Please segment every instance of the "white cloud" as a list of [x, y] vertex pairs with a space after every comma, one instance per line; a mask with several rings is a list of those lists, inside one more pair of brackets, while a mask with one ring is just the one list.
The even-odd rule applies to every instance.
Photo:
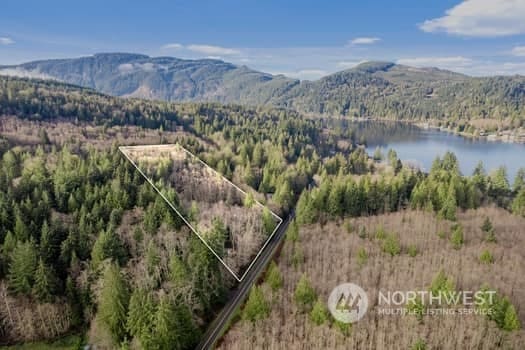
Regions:
[[161, 49], [169, 50], [172, 49], [174, 50], [183, 48], [183, 45], [178, 43], [170, 43], [162, 46]]
[[482, 62], [477, 62], [471, 67], [466, 70], [466, 73], [477, 76], [483, 76], [506, 75], [517, 75], [515, 74], [525, 75], [525, 62], [503, 62], [481, 61]]
[[357, 37], [359, 38], [355, 38], [352, 40], [350, 42], [351, 45], [368, 45], [373, 44], [381, 40], [380, 38], [374, 37]]
[[162, 50], [181, 50], [183, 49], [197, 53], [215, 57], [236, 55], [240, 54], [240, 51], [236, 49], [212, 45], [198, 44], [183, 45], [178, 43], [170, 43], [162, 46], [161, 47]]
[[119, 72], [124, 73], [129, 73], [136, 72], [140, 70], [147, 72], [152, 72], [163, 69], [165, 70], [167, 67], [164, 65], [155, 64], [150, 62], [145, 62], [147, 63], [124, 63], [119, 65], [118, 68]]
[[426, 32], [444, 32], [457, 35], [479, 37], [494, 37], [520, 34], [525, 32], [525, 0], [464, 0], [461, 3], [446, 11], [445, 16], [425, 21], [419, 28]]
[[293, 78], [304, 80], [314, 80], [320, 78], [329, 74], [330, 73], [326, 71], [321, 69], [300, 69], [302, 70], [283, 72], [270, 72], [270, 74], [277, 75], [284, 75]]
[[223, 56], [235, 55], [240, 54], [240, 51], [235, 49], [222, 47], [218, 46], [208, 45], [203, 45], [193, 44], [186, 46], [186, 48], [191, 51], [208, 55], [219, 56], [225, 55]]
[[336, 63], [336, 66], [342, 68], [346, 69], [348, 68], [352, 68], [362, 63], [367, 62], [364, 60], [360, 60], [358, 61], [340, 61]]
[[129, 63], [123, 63], [125, 64], [121, 64], [118, 66], [118, 70], [123, 73], [133, 71], [134, 69], [134, 68], [133, 64]]
[[409, 66], [420, 67], [436, 67], [446, 69], [457, 70], [461, 70], [461, 68], [469, 67], [473, 64], [473, 60], [462, 56], [453, 56], [449, 57], [426, 57], [404, 58], [398, 59], [396, 63]]
[[13, 76], [25, 78], [42, 79], [47, 80], [58, 80], [56, 81], [60, 80], [44, 73], [42, 73], [38, 70], [28, 70], [18, 67], [15, 68], [11, 68], [1, 69], [0, 71], [0, 75], [11, 76]]
[[525, 74], [525, 62], [501, 62], [482, 59], [475, 60], [460, 56], [455, 56], [453, 57], [426, 57], [406, 58], [400, 59], [395, 63], [418, 67], [436, 67], [474, 76], [484, 76]]
[[157, 67], [158, 66], [154, 64], [149, 62], [145, 62], [147, 63], [139, 64], [139, 65], [141, 69], [145, 71], [150, 72], [154, 71]]
[[15, 42], [14, 40], [8, 37], [0, 37], [0, 45], [7, 45], [14, 44]]
[[514, 56], [518, 56], [522, 57], [525, 56], [525, 46], [517, 46], [512, 49], [512, 53]]

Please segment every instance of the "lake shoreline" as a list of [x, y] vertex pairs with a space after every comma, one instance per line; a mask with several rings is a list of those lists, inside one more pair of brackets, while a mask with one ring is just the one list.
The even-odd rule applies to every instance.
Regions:
[[404, 163], [409, 162], [428, 172], [437, 156], [441, 157], [448, 151], [453, 152], [460, 161], [462, 174], [471, 174], [476, 168], [480, 161], [484, 164], [486, 171], [491, 172], [502, 166], [507, 168], [509, 180], [514, 179], [519, 169], [525, 167], [525, 144], [521, 142], [508, 142], [504, 140], [491, 140], [484, 137], [477, 137], [431, 126], [408, 121], [398, 122], [392, 120], [362, 119], [358, 121], [354, 119], [349, 126], [358, 139], [362, 139], [369, 155], [373, 156], [376, 149], [380, 149], [384, 156], [385, 150], [392, 149], [396, 151], [398, 156]]
[[476, 134], [469, 132], [454, 130], [450, 128], [446, 128], [435, 124], [438, 120], [432, 120], [428, 122], [424, 122], [416, 120], [396, 120], [385, 118], [359, 118], [351, 117], [350, 120], [354, 122], [360, 122], [375, 121], [408, 124], [416, 126], [424, 130], [432, 130], [456, 135], [471, 139], [481, 140], [489, 142], [520, 144], [525, 144], [525, 129], [521, 128], [515, 130], [507, 129], [493, 133], [489, 133], [484, 131], [476, 131], [482, 134]]

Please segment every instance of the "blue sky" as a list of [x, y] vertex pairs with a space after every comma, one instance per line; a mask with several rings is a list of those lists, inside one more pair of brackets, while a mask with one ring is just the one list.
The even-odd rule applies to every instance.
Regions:
[[38, 59], [74, 57], [101, 52], [134, 52], [157, 56], [172, 56], [184, 58], [212, 57], [273, 73], [280, 73], [305, 79], [315, 79], [326, 74], [351, 67], [365, 60], [386, 60], [414, 66], [435, 66], [474, 75], [525, 74], [525, 0], [453, 0], [426, 1], [416, 0], [384, 1], [236, 0], [106, 1], [46, 1], [2, 0], [0, 7], [0, 64], [12, 64]]

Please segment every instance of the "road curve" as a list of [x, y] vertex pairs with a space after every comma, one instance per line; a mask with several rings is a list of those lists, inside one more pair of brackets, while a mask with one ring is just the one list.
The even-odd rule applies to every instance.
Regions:
[[232, 296], [225, 306], [210, 325], [204, 334], [201, 341], [195, 349], [202, 350], [212, 349], [221, 336], [224, 329], [234, 314], [235, 310], [242, 304], [251, 288], [270, 261], [283, 238], [290, 222], [294, 216], [293, 210], [288, 217], [284, 220], [250, 270], [234, 291]]

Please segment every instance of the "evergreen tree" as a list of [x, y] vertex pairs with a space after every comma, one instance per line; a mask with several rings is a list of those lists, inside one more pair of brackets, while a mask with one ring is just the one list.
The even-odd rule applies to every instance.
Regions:
[[46, 220], [42, 224], [40, 240], [39, 248], [40, 252], [40, 256], [43, 258], [46, 263], [51, 263], [56, 254], [56, 247], [54, 243], [55, 238]]
[[454, 291], [455, 287], [453, 281], [448, 278], [445, 274], [443, 270], [440, 270], [436, 276], [434, 278], [430, 287], [430, 290], [433, 296], [444, 295], [445, 295]]
[[242, 314], [242, 318], [249, 321], [253, 322], [267, 317], [270, 311], [270, 307], [265, 299], [262, 289], [258, 286], [254, 285], [251, 290], [247, 301], [244, 307]]
[[9, 178], [12, 179], [20, 175], [21, 168], [20, 166], [19, 159], [15, 152], [11, 151], [13, 150], [9, 150], [3, 155], [2, 160], [2, 164]]
[[310, 310], [317, 297], [315, 291], [312, 287], [306, 275], [307, 274], [303, 274], [300, 279], [296, 287], [294, 294], [294, 299], [298, 307], [302, 312], [306, 312]]
[[174, 306], [167, 295], [161, 295], [155, 316], [154, 341], [154, 348], [163, 350], [176, 349], [181, 349], [179, 335], [179, 330], [175, 327], [177, 326], [176, 317], [176, 311]]
[[17, 244], [16, 238], [14, 236], [11, 232], [12, 231], [7, 231], [7, 233], [4, 239], [3, 245], [1, 251], [3, 255], [8, 259], [15, 248]]
[[190, 269], [191, 275], [193, 278], [193, 292], [199, 302], [205, 311], [210, 311], [214, 304], [221, 300], [225, 289], [223, 281], [221, 277], [220, 268], [217, 258], [211, 252], [197, 237], [192, 237], [190, 241], [188, 252], [187, 265]]
[[384, 252], [390, 254], [391, 256], [395, 256], [400, 254], [401, 250], [401, 248], [399, 240], [397, 236], [393, 234], [388, 234], [385, 239], [383, 243], [382, 248]]
[[493, 230], [493, 226], [489, 218], [490, 217], [485, 217], [483, 224], [482, 223], [481, 230], [486, 233], [487, 233]]
[[145, 254], [145, 258], [146, 266], [147, 269], [149, 274], [151, 275], [155, 274], [158, 269], [160, 261], [160, 257], [159, 252], [155, 243], [153, 239], [151, 239], [148, 244]]
[[454, 187], [452, 183], [451, 183], [449, 187], [448, 193], [445, 202], [444, 202], [442, 207], [440, 213], [443, 218], [448, 220], [455, 221], [456, 219], [457, 204], [456, 199], [456, 192]]
[[495, 172], [491, 173], [490, 178], [490, 189], [489, 194], [494, 198], [501, 204], [502, 202], [502, 197], [507, 196], [510, 192], [510, 185], [508, 180], [507, 171], [505, 167], [499, 167]]
[[513, 188], [514, 193], [518, 193], [523, 189], [525, 189], [525, 168], [520, 168], [517, 173], [514, 181]]
[[479, 260], [481, 261], [479, 262], [486, 264], [490, 264], [494, 262], [494, 259], [492, 255], [488, 250], [484, 250], [480, 256]]
[[496, 240], [494, 229], [491, 221], [490, 221], [489, 217], [486, 217], [481, 227], [481, 229], [485, 234], [485, 241], [493, 243], [497, 241]]
[[289, 225], [286, 232], [286, 239], [289, 241], [293, 242], [297, 242], [299, 239], [299, 227], [297, 223], [296, 219], [293, 219]]
[[150, 292], [143, 289], [139, 288], [134, 290], [130, 298], [128, 315], [126, 323], [126, 328], [129, 334], [138, 339], [141, 345], [145, 349], [149, 349], [153, 347], [154, 339], [154, 334], [156, 306]]
[[257, 185], [256, 177], [253, 170], [250, 162], [248, 161], [245, 166], [244, 169], [243, 174], [244, 174], [243, 178], [245, 183], [249, 185], [251, 187], [256, 189]]
[[374, 152], [373, 159], [376, 161], [381, 161], [383, 159], [383, 155], [380, 147], [376, 147], [376, 148]]
[[275, 219], [269, 209], [265, 207], [263, 210], [262, 218], [264, 231], [265, 231], [267, 235], [270, 235], [274, 230], [276, 226], [276, 222]]
[[146, 232], [152, 235], [156, 233], [157, 230], [161, 223], [162, 215], [156, 202], [149, 204], [144, 214], [144, 222], [143, 220], [144, 229]]
[[487, 175], [482, 161], [479, 161], [479, 162], [473, 172], [472, 179], [473, 182], [478, 189], [483, 193], [485, 193], [487, 188]]
[[41, 257], [36, 268], [33, 289], [33, 293], [39, 301], [44, 302], [50, 302], [52, 299], [52, 295], [54, 291], [55, 285], [55, 278], [52, 272], [44, 263]]
[[180, 344], [179, 348], [180, 350], [194, 348], [196, 344], [195, 343], [201, 338], [199, 330], [194, 321], [192, 315], [191, 311], [186, 303], [179, 303], [176, 307], [176, 328], [178, 335], [178, 343]]
[[391, 149], [389, 149], [387, 156], [388, 160], [388, 164], [393, 167], [395, 167], [397, 163], [398, 159], [398, 156], [395, 150]]
[[263, 163], [264, 153], [262, 146], [260, 143], [257, 143], [254, 148], [253, 150], [252, 157], [252, 162], [254, 166], [261, 167]]
[[289, 180], [285, 179], [278, 183], [276, 187], [276, 191], [273, 197], [276, 203], [286, 210], [292, 205], [294, 195]]
[[228, 228], [224, 224], [220, 217], [214, 217], [212, 221], [212, 229], [208, 233], [208, 242], [215, 252], [222, 258], [226, 253], [225, 248], [226, 248], [226, 244], [230, 239], [230, 232]]
[[460, 249], [463, 244], [464, 240], [463, 235], [463, 229], [461, 225], [456, 225], [454, 229], [450, 238], [450, 240], [455, 250], [456, 249]]
[[345, 189], [339, 184], [337, 183], [333, 185], [328, 197], [328, 201], [327, 206], [328, 213], [334, 217], [342, 216], [343, 212], [343, 202]]
[[298, 224], [309, 224], [315, 221], [317, 216], [315, 207], [311, 199], [310, 192], [305, 190], [301, 194], [296, 207], [296, 219]]
[[512, 331], [520, 329], [521, 327], [520, 321], [517, 313], [513, 305], [509, 304], [506, 309], [505, 311], [503, 325], [502, 329], [506, 330], [507, 331]]
[[29, 239], [30, 235], [29, 229], [23, 220], [20, 213], [19, 212], [16, 214], [15, 221], [14, 234], [17, 240], [21, 241], [25, 241]]
[[327, 321], [328, 317], [328, 316], [325, 304], [322, 300], [318, 299], [317, 299], [310, 313], [310, 317], [311, 321], [315, 323], [318, 327], [319, 326], [323, 324]]
[[115, 232], [111, 227], [108, 230], [101, 232], [94, 244], [91, 255], [93, 267], [97, 268], [102, 261], [106, 259], [111, 259], [117, 263], [122, 264], [126, 260], [127, 254], [126, 250], [119, 236]]
[[72, 317], [71, 323], [73, 327], [78, 326], [82, 322], [83, 312], [83, 305], [78, 288], [77, 287], [70, 276], [67, 276], [65, 287], [65, 293], [66, 299], [71, 309], [71, 313]]
[[118, 344], [126, 337], [126, 324], [129, 300], [129, 292], [127, 283], [118, 266], [111, 262], [105, 269], [102, 281], [102, 288], [98, 305], [98, 314], [99, 318], [102, 323], [110, 333], [115, 343]]
[[412, 345], [411, 350], [426, 350], [427, 348], [425, 341], [423, 339], [419, 339]]
[[357, 261], [359, 266], [361, 267], [365, 265], [368, 260], [368, 254], [365, 248], [361, 248], [358, 250], [357, 257]]
[[11, 255], [11, 262], [9, 266], [8, 279], [8, 283], [11, 289], [17, 293], [28, 294], [31, 292], [35, 276], [35, 268], [37, 264], [37, 251], [32, 241], [25, 242], [18, 242]]
[[184, 263], [176, 253], [172, 253], [170, 257], [168, 269], [169, 269], [169, 277], [174, 286], [180, 287], [186, 284], [187, 282], [188, 273], [187, 268]]
[[349, 336], [351, 331], [352, 325], [351, 323], [342, 322], [337, 320], [335, 320], [333, 324], [345, 337], [347, 337]]
[[243, 203], [245, 207], [250, 208], [255, 204], [255, 200], [252, 193], [250, 192], [248, 192], [245, 197], [244, 202], [245, 203]]
[[441, 169], [454, 174], [459, 174], [459, 163], [455, 154], [451, 152], [446, 152], [444, 156], [443, 157], [441, 164]]
[[522, 188], [512, 203], [512, 211], [515, 215], [519, 215], [525, 217], [525, 188]]
[[270, 265], [266, 274], [266, 281], [269, 285], [273, 291], [276, 291], [283, 286], [283, 281], [280, 270], [276, 263], [273, 260], [270, 264]]
[[401, 160], [399, 159], [398, 159], [394, 167], [394, 174], [399, 174], [399, 173], [402, 169], [403, 168], [403, 164]]

